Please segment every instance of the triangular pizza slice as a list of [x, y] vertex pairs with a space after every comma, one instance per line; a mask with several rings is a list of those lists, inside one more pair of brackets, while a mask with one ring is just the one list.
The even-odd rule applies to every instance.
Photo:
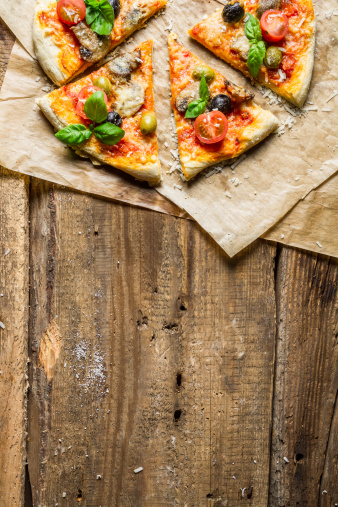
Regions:
[[224, 8], [218, 10], [209, 17], [195, 25], [189, 32], [190, 36], [202, 44], [223, 60], [242, 72], [247, 77], [269, 88], [298, 107], [302, 107], [306, 98], [310, 85], [314, 63], [315, 35], [315, 15], [311, 0], [226, 0]]
[[157, 123], [154, 110], [152, 55], [153, 41], [149, 40], [141, 44], [131, 52], [114, 54], [110, 61], [98, 70], [74, 83], [68, 84], [50, 93], [37, 101], [38, 105], [57, 131], [56, 137], [73, 148], [79, 154], [112, 166], [132, 175], [137, 179], [148, 181], [152, 186], [161, 180], [161, 170], [158, 155], [158, 146], [156, 132]]
[[198, 58], [185, 48], [176, 42], [176, 34], [169, 34], [169, 55], [172, 99], [171, 100], [176, 122], [179, 150], [182, 168], [185, 177], [188, 181], [205, 168], [218, 162], [237, 157], [247, 150], [261, 141], [273, 131], [278, 125], [278, 119], [271, 113], [252, 103], [253, 95], [244, 89], [233, 84], [217, 71], [207, 66]]
[[48, 76], [56, 85], [61, 86], [80, 74], [94, 63], [99, 61], [110, 51], [143, 25], [147, 19], [152, 16], [165, 5], [167, 0], [37, 0], [33, 25], [33, 40], [37, 57], [43, 69]]

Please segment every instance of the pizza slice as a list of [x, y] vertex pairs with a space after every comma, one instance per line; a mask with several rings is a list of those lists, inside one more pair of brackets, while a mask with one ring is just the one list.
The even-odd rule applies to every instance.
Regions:
[[271, 113], [252, 103], [253, 95], [244, 89], [229, 82], [222, 74], [207, 66], [199, 59], [186, 49], [176, 42], [176, 34], [169, 34], [169, 55], [172, 99], [171, 100], [176, 122], [180, 157], [182, 168], [185, 177], [188, 181], [205, 168], [218, 162], [237, 157], [247, 150], [261, 141], [273, 131], [278, 125], [278, 119]]
[[266, 86], [298, 107], [302, 107], [306, 98], [310, 85], [314, 63], [315, 33], [315, 18], [312, 0], [226, 0], [224, 8], [218, 10], [208, 18], [195, 25], [189, 32], [191, 36], [221, 58], [243, 72], [244, 75]]
[[153, 41], [149, 40], [141, 44], [132, 52], [115, 54], [109, 62], [98, 70], [87, 76], [52, 92], [37, 101], [44, 114], [57, 130], [56, 137], [66, 144], [71, 146], [79, 155], [91, 158], [94, 163], [98, 161], [112, 166], [132, 175], [139, 180], [144, 180], [153, 185], [161, 180], [161, 170], [158, 155], [158, 146], [156, 132], [157, 123], [154, 110], [152, 71], [152, 53]]
[[43, 69], [48, 76], [56, 85], [61, 86], [69, 81], [94, 63], [100, 61], [106, 54], [143, 25], [147, 19], [153, 15], [166, 4], [166, 0], [37, 0], [33, 28], [33, 39], [37, 57]]

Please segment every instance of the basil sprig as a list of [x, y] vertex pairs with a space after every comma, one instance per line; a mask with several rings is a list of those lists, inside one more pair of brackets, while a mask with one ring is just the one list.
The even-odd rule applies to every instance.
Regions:
[[108, 0], [84, 0], [86, 7], [86, 21], [93, 31], [100, 35], [110, 35], [111, 32], [114, 25], [114, 11]]
[[266, 47], [263, 39], [259, 21], [252, 14], [248, 13], [248, 18], [245, 24], [245, 34], [249, 40], [250, 44], [250, 48], [247, 61], [248, 66], [251, 74], [255, 77], [257, 77], [260, 68], [263, 62], [266, 52]]
[[207, 86], [205, 77], [203, 71], [202, 75], [199, 88], [199, 92], [200, 98], [190, 103], [185, 114], [185, 118], [195, 118], [204, 112], [207, 104], [210, 97], [208, 86]]
[[84, 126], [85, 125], [79, 124], [73, 124], [75, 125], [70, 125], [56, 133], [55, 136], [61, 141], [69, 145], [74, 146], [79, 144], [90, 138], [93, 133]]
[[108, 122], [104, 123], [108, 115], [108, 110], [104, 100], [104, 96], [102, 91], [97, 91], [86, 100], [84, 107], [84, 111], [88, 118], [95, 123], [102, 123], [94, 128], [93, 124], [90, 125], [88, 130], [83, 124], [76, 124], [70, 125], [56, 133], [55, 136], [61, 141], [71, 146], [75, 146], [80, 144], [89, 139], [93, 133], [97, 139], [106, 145], [115, 145], [124, 137], [125, 131], [114, 124]]
[[97, 91], [91, 95], [86, 101], [84, 105], [84, 112], [88, 118], [96, 123], [100, 123], [104, 122], [107, 118], [108, 112], [104, 97], [103, 91]]
[[97, 138], [104, 144], [109, 145], [113, 145], [119, 142], [125, 135], [125, 131], [114, 124], [109, 123], [105, 123], [100, 125], [94, 129], [94, 133]]

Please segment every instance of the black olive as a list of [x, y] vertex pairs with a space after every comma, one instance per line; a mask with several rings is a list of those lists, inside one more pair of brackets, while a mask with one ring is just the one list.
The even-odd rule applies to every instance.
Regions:
[[80, 54], [83, 59], [86, 60], [86, 59], [91, 57], [93, 52], [83, 46], [80, 46]]
[[110, 4], [113, 8], [114, 12], [114, 16], [116, 19], [118, 15], [119, 15], [121, 7], [120, 0], [108, 0]]
[[208, 108], [210, 111], [214, 110], [218, 110], [224, 114], [230, 113], [232, 106], [231, 100], [229, 96], [225, 94], [219, 94], [212, 98], [211, 102], [209, 103]]
[[239, 2], [235, 2], [232, 0], [228, 0], [228, 3], [224, 6], [222, 14], [223, 20], [228, 23], [237, 22], [241, 20], [244, 17], [245, 13], [243, 6]]
[[114, 111], [112, 111], [108, 113], [107, 119], [106, 121], [110, 123], [114, 124], [119, 127], [123, 126], [122, 125], [122, 119], [120, 115], [116, 112]]

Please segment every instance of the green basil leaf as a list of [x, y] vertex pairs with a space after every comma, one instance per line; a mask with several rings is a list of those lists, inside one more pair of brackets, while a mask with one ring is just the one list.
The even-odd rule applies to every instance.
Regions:
[[[91, 25], [100, 14], [99, 9], [90, 5], [86, 8], [86, 21], [88, 25]], [[96, 1], [98, 0], [94, 0]]]
[[209, 99], [210, 96], [208, 88], [204, 74], [204, 72], [202, 72], [202, 74], [199, 89], [199, 93], [200, 97], [203, 101], [207, 103]]
[[262, 34], [260, 26], [259, 20], [251, 14], [249, 13], [246, 15], [249, 16], [245, 24], [245, 34], [251, 43], [252, 42], [261, 41], [262, 39]]
[[114, 23], [114, 10], [108, 0], [100, 0], [99, 5], [99, 9], [101, 13], [105, 20], [113, 25]]
[[56, 138], [65, 143], [72, 146], [80, 144], [91, 137], [92, 133], [89, 129], [88, 131], [85, 126], [81, 124], [73, 124], [61, 130], [55, 134]]
[[100, 14], [93, 22], [91, 25], [92, 30], [98, 34], [101, 35], [110, 35], [111, 31], [112, 31], [113, 25], [104, 19]]
[[185, 118], [195, 118], [204, 112], [207, 104], [207, 102], [200, 98], [199, 99], [190, 103], [185, 114]]
[[125, 135], [125, 131], [117, 126], [113, 124], [109, 123], [104, 123], [94, 129], [94, 133], [97, 138], [101, 142], [106, 145], [114, 145], [118, 143]]
[[257, 77], [260, 68], [263, 62], [266, 53], [266, 49], [264, 41], [259, 41], [252, 44], [249, 51], [247, 63], [251, 74], [255, 77]]
[[101, 123], [105, 121], [107, 117], [108, 113], [107, 107], [104, 100], [104, 96], [102, 91], [97, 91], [88, 98], [85, 103], [84, 108], [85, 113], [88, 118], [96, 123]]
[[90, 6], [97, 9], [99, 8], [99, 4], [98, 0], [84, 0], [84, 2], [87, 8], [88, 7]]
[[94, 20], [91, 25], [93, 31], [100, 35], [110, 35], [114, 24], [114, 11], [108, 0], [102, 0], [98, 2], [99, 10], [99, 14]]

